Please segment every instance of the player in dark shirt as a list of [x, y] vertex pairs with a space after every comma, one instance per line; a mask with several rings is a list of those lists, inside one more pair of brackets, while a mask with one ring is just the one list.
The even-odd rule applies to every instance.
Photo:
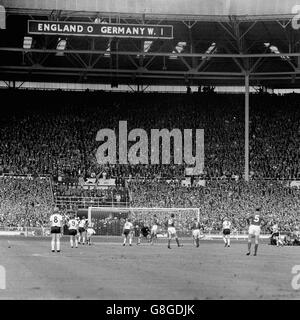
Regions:
[[171, 249], [170, 245], [171, 241], [172, 238], [174, 237], [176, 241], [178, 247], [182, 247], [182, 244], [179, 243], [179, 241], [176, 230], [175, 225], [175, 215], [172, 213], [170, 217], [167, 221], [167, 225], [168, 229], [167, 228], [168, 236], [168, 249]]
[[137, 246], [138, 245], [141, 243], [141, 239], [144, 237], [145, 238], [149, 241], [150, 241], [150, 231], [149, 227], [142, 222], [140, 226], [139, 234], [137, 242]]
[[192, 230], [193, 242], [196, 247], [199, 247], [200, 242], [199, 242], [201, 234], [200, 236], [200, 233], [201, 225], [197, 218], [194, 218], [194, 220], [191, 227]]
[[247, 222], [249, 226], [248, 237], [248, 250], [247, 255], [250, 255], [251, 249], [252, 236], [253, 237], [255, 237], [255, 241], [254, 256], [258, 255], [257, 254], [259, 239], [261, 228], [262, 225], [266, 224], [261, 214], [260, 208], [256, 208], [255, 213], [251, 215], [247, 218]]

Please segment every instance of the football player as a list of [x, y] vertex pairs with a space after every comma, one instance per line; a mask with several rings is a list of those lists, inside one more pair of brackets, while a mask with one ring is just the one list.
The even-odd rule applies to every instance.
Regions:
[[75, 248], [78, 248], [78, 236], [77, 238], [79, 224], [78, 220], [74, 217], [76, 216], [71, 216], [71, 218], [68, 222], [68, 226], [70, 238], [70, 242], [71, 248], [73, 248], [75, 242]]
[[254, 256], [258, 255], [257, 254], [258, 247], [259, 243], [259, 238], [261, 230], [261, 226], [265, 224], [266, 224], [261, 214], [261, 212], [260, 208], [256, 208], [255, 213], [251, 215], [247, 218], [248, 226], [249, 224], [248, 237], [248, 250], [247, 255], [250, 255], [252, 238], [254, 237], [255, 239]]
[[231, 222], [226, 216], [223, 221], [222, 227], [223, 229], [223, 238], [225, 245], [225, 247], [230, 247], [230, 240], [231, 226]]
[[150, 235], [150, 241], [152, 246], [153, 244], [154, 239], [157, 239], [158, 226], [159, 224], [157, 216], [154, 214], [151, 228]]
[[200, 229], [201, 227], [200, 223], [197, 218], [194, 218], [194, 221], [193, 221], [191, 229], [192, 229], [193, 242], [196, 247], [199, 247], [200, 239], [201, 235], [200, 234]]
[[170, 217], [167, 222], [168, 241], [168, 249], [171, 249], [170, 245], [171, 241], [172, 238], [174, 237], [178, 246], [179, 247], [183, 245], [180, 245], [177, 234], [175, 226], [175, 215], [172, 213]]
[[83, 245], [85, 244], [86, 236], [87, 219], [86, 218], [82, 216], [79, 222], [79, 229], [78, 227], [79, 235], [79, 240], [78, 238], [79, 243]]
[[127, 239], [129, 240], [129, 246], [132, 246], [133, 230], [134, 227], [131, 221], [131, 219], [127, 218], [126, 217], [125, 223], [123, 229], [123, 234], [124, 238], [123, 242], [123, 246], [125, 246]]
[[51, 248], [52, 252], [55, 252], [55, 245], [56, 247], [56, 251], [59, 252], [61, 251], [60, 244], [61, 231], [63, 223], [63, 218], [61, 214], [59, 212], [59, 208], [57, 207], [55, 207], [53, 211], [53, 214], [51, 215], [49, 221], [50, 219], [51, 232], [50, 230], [51, 236]]
[[91, 223], [90, 225], [89, 223], [87, 230], [86, 229], [87, 238], [87, 242], [89, 246], [91, 245], [91, 241], [92, 235], [96, 234], [96, 232], [93, 228], [93, 223]]

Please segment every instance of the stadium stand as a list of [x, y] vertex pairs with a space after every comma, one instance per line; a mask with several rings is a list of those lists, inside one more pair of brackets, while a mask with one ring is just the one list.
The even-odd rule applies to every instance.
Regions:
[[53, 203], [53, 197], [50, 184], [49, 179], [45, 178], [20, 176], [19, 177], [13, 176], [0, 177], [0, 225], [3, 225], [7, 227], [14, 227], [23, 228], [24, 226], [31, 227], [38, 227], [47, 224]]
[[[203, 128], [205, 132], [205, 165], [204, 178], [232, 177], [237, 175], [241, 178], [243, 174], [243, 141], [244, 111], [242, 103], [243, 95], [225, 95], [211, 94], [203, 99], [203, 95], [187, 95], [112, 93], [99, 93], [41, 92], [11, 91], [1, 91], [2, 98], [20, 105], [20, 100], [24, 105], [23, 112], [9, 114], [10, 111], [2, 111], [1, 124], [0, 172], [19, 174], [35, 173], [52, 175], [55, 181], [59, 179], [67, 183], [77, 183], [81, 174], [85, 178], [98, 176], [105, 172], [106, 177], [140, 177], [153, 178], [158, 176], [166, 178], [182, 177], [184, 173], [184, 166], [161, 165], [153, 166], [132, 166], [128, 165], [100, 166], [96, 163], [95, 153], [99, 144], [95, 139], [97, 131], [103, 128], [118, 128], [118, 120], [128, 120], [128, 131], [134, 128], [142, 128], [146, 130], [153, 128]], [[250, 169], [252, 178], [275, 179], [300, 179], [299, 167], [299, 124], [300, 112], [298, 107], [299, 97], [292, 94], [283, 96], [271, 95], [252, 95], [251, 100], [250, 155]], [[37, 98], [34, 103], [31, 95], [43, 97], [43, 106]]]
[[[250, 171], [251, 183], [243, 183], [244, 149], [243, 132], [244, 120], [243, 95], [205, 93], [185, 94], [81, 92], [10, 90], [0, 91], [2, 101], [10, 101], [12, 107], [1, 109], [0, 152], [1, 194], [1, 224], [15, 226], [24, 222], [25, 200], [29, 202], [34, 201], [32, 212], [39, 206], [38, 215], [34, 218], [29, 218], [28, 225], [36, 225], [48, 215], [54, 199], [59, 200], [63, 208], [69, 209], [73, 206], [88, 207], [96, 198], [98, 205], [111, 205], [125, 202], [133, 206], [192, 207], [199, 207], [208, 224], [218, 231], [220, 217], [225, 214], [230, 214], [240, 229], [244, 227], [242, 218], [253, 204], [262, 205], [271, 217], [276, 212], [284, 221], [288, 230], [290, 221], [298, 223], [299, 203], [299, 190], [286, 187], [291, 180], [300, 180], [299, 161], [300, 118], [299, 101], [300, 97], [295, 94], [285, 95], [251, 94], [250, 136]], [[108, 165], [100, 166], [96, 161], [95, 153], [99, 144], [95, 138], [98, 130], [104, 128], [117, 129], [119, 120], [127, 120], [129, 128], [142, 128], [146, 130], [153, 128], [205, 129], [205, 167], [201, 179], [206, 181], [205, 187], [182, 187], [179, 182], [184, 178], [185, 169], [184, 165]], [[104, 179], [115, 178], [116, 185], [105, 189], [84, 188], [84, 183], [89, 179]], [[33, 179], [12, 179], [9, 175], [30, 175]], [[53, 191], [48, 181], [37, 177], [51, 175]], [[33, 217], [35, 213], [30, 213], [28, 217]], [[75, 197], [79, 202], [71, 201]], [[130, 204], [129, 201], [128, 188], [130, 192]], [[14, 109], [21, 104], [22, 108]]]

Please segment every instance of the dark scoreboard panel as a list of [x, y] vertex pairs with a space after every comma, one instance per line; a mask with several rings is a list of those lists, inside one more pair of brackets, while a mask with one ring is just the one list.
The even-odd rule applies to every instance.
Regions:
[[126, 24], [104, 23], [99, 24], [95, 23], [79, 22], [71, 22], [49, 21], [28, 20], [28, 34], [35, 34], [61, 35], [70, 36], [81, 36], [104, 37], [129, 38], [165, 39], [173, 39], [173, 25], [153, 25], [131, 24]]

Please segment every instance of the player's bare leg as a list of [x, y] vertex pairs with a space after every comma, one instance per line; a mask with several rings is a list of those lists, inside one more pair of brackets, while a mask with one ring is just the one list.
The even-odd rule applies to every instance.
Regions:
[[59, 252], [60, 252], [60, 234], [56, 234], [56, 251]]
[[56, 234], [52, 234], [51, 237], [52, 237], [51, 242], [51, 251], [54, 252], [55, 252], [55, 246]]
[[74, 246], [75, 243], [75, 248], [79, 247], [78, 246], [78, 243], [77, 236], [70, 236], [70, 244], [72, 249]]
[[250, 255], [251, 250], [251, 246], [252, 236], [250, 235], [248, 235], [248, 250], [247, 255]]
[[197, 246], [196, 239], [193, 235], [193, 245], [196, 246]]
[[90, 247], [91, 243], [91, 235], [87, 235], [87, 243]]
[[280, 235], [278, 238], [278, 246], [283, 246], [283, 243], [281, 239], [280, 240]]
[[170, 233], [168, 233], [168, 249], [171, 249], [170, 245], [171, 243], [171, 237], [172, 237]]
[[133, 246], [132, 245], [133, 234], [131, 232], [129, 235], [129, 246]]
[[227, 235], [227, 247], [230, 247], [230, 235]]
[[175, 239], [178, 246], [179, 247], [183, 246], [181, 244], [180, 246], [179, 240], [177, 236], [176, 234]]
[[124, 234], [123, 245], [124, 247], [126, 245], [127, 237], [128, 236]]
[[154, 239], [158, 238], [157, 237], [155, 233], [151, 233], [150, 240], [151, 245], [155, 244], [154, 243]]
[[255, 236], [255, 241], [254, 256], [258, 255], [257, 254], [258, 247], [259, 241], [259, 236]]
[[279, 245], [279, 237], [276, 236], [275, 239], [277, 248]]
[[85, 243], [86, 236], [85, 238], [85, 232], [83, 232], [82, 235], [82, 245], [86, 244]]
[[168, 239], [168, 249], [171, 249], [170, 245], [171, 241], [171, 239]]
[[223, 239], [225, 246], [226, 248], [227, 246], [227, 240], [226, 235], [223, 235]]
[[141, 242], [141, 239], [142, 235], [141, 232], [137, 240], [137, 244], [138, 246]]

